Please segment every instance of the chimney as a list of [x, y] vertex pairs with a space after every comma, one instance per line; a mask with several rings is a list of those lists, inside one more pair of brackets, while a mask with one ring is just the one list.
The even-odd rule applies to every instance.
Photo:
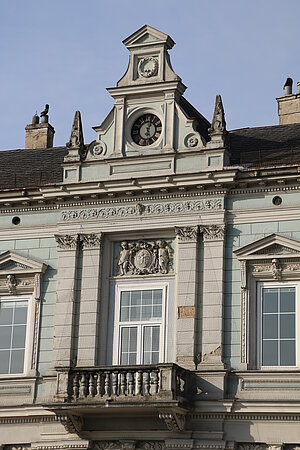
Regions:
[[293, 80], [289, 77], [288, 77], [283, 88], [284, 92], [284, 96], [277, 98], [278, 106], [279, 124], [281, 125], [297, 123], [300, 123], [300, 82], [297, 83], [297, 93], [293, 94], [292, 91]]
[[49, 117], [48, 118], [49, 105], [46, 103], [44, 111], [41, 112], [41, 122], [39, 122], [39, 117], [36, 113], [32, 118], [32, 123], [25, 127], [26, 132], [25, 139], [25, 149], [44, 149], [53, 147], [54, 134], [55, 132], [54, 128], [48, 123]]

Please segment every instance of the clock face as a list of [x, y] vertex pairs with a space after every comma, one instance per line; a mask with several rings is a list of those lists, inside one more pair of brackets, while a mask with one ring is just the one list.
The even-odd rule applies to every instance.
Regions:
[[162, 125], [160, 119], [156, 116], [152, 114], [145, 114], [137, 119], [133, 125], [131, 132], [132, 138], [135, 143], [141, 146], [145, 146], [153, 144], [159, 137], [161, 133], [162, 129]]

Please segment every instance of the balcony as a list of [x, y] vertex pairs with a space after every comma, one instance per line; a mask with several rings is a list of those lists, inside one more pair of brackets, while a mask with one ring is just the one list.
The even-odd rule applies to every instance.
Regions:
[[88, 422], [100, 416], [102, 424], [109, 416], [110, 423], [124, 414], [127, 418], [132, 417], [133, 425], [145, 415], [163, 424], [170, 430], [181, 431], [184, 427], [185, 415], [189, 406], [189, 400], [193, 392], [193, 373], [174, 364], [160, 364], [153, 366], [121, 366], [78, 368], [73, 369], [65, 368], [57, 368], [57, 387], [56, 394], [51, 404], [46, 407], [56, 413], [65, 423], [69, 423], [78, 433], [78, 424], [85, 424], [85, 429], [89, 429]]

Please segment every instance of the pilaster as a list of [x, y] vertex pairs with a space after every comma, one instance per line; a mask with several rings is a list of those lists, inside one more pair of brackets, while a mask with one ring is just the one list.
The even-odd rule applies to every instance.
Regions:
[[73, 345], [74, 323], [76, 311], [75, 308], [77, 288], [78, 251], [79, 238], [78, 235], [56, 235], [55, 237], [58, 247], [58, 270], [57, 291], [55, 315], [54, 330], [53, 353], [52, 363], [53, 367], [64, 366], [71, 366], [73, 362]]
[[223, 314], [224, 282], [224, 237], [225, 225], [209, 225], [200, 227], [200, 231], [203, 235], [204, 249], [204, 263], [203, 286], [203, 315], [202, 338], [202, 364], [216, 365], [223, 367], [222, 356]]
[[175, 227], [175, 231], [177, 239], [176, 278], [177, 317], [176, 350], [176, 360], [182, 367], [195, 368], [195, 332], [196, 328], [195, 323], [196, 318], [195, 316], [198, 284], [197, 269], [197, 248], [198, 226], [192, 227]]
[[99, 338], [98, 333], [99, 327], [98, 314], [101, 279], [101, 241], [102, 235], [101, 234], [94, 234], [80, 235], [80, 239], [82, 246], [82, 271], [81, 294], [81, 299], [78, 338], [78, 343], [77, 366], [93, 366], [97, 364], [97, 343]]

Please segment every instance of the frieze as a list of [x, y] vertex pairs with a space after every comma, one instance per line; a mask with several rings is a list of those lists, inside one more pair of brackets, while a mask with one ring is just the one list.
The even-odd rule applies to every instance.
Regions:
[[15, 295], [17, 292], [22, 290], [22, 288], [33, 288], [34, 286], [34, 279], [32, 278], [27, 279], [16, 277], [16, 276], [12, 274], [8, 274], [4, 278], [0, 277], [0, 290], [1, 292], [6, 291], [11, 295]]
[[114, 207], [96, 208], [77, 210], [62, 211], [62, 221], [82, 220], [103, 219], [114, 217], [115, 218], [121, 218], [133, 216], [142, 216], [165, 215], [183, 213], [197, 213], [204, 210], [208, 211], [213, 210], [213, 211], [222, 209], [222, 199], [208, 199], [204, 200], [195, 200], [176, 202], [167, 202], [147, 204], [136, 203], [135, 205], [118, 206]]
[[31, 445], [29, 444], [17, 444], [13, 445], [5, 445], [3, 448], [3, 450], [29, 450], [31, 449]]
[[128, 275], [140, 275], [160, 273], [161, 274], [166, 274], [173, 271], [173, 253], [171, 245], [162, 239], [154, 241], [147, 241], [143, 240], [135, 241], [123, 241], [118, 245], [120, 245], [116, 270], [116, 274], [121, 276]]

